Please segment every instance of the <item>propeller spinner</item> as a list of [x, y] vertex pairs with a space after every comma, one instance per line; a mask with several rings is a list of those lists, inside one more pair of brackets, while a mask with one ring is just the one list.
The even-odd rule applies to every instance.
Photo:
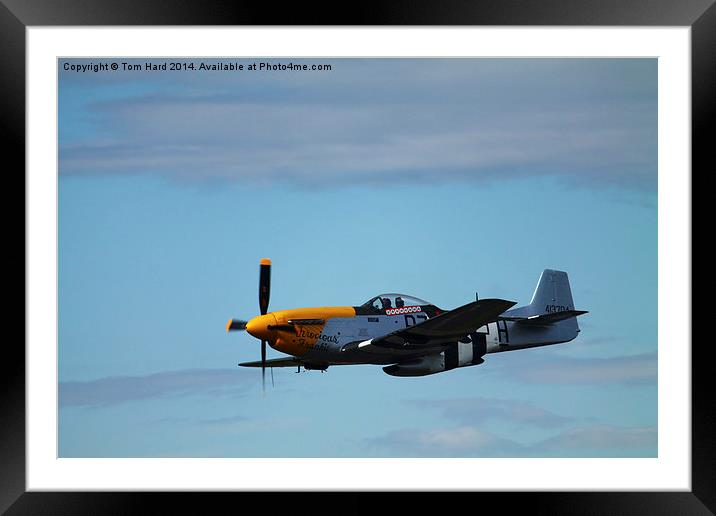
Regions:
[[262, 258], [260, 262], [259, 289], [259, 307], [261, 315], [249, 321], [245, 321], [236, 319], [232, 319], [227, 323], [226, 328], [227, 332], [234, 330], [242, 331], [245, 330], [254, 336], [261, 339], [262, 386], [265, 391], [266, 348], [267, 327], [269, 323], [266, 316], [268, 310], [270, 295], [270, 284], [271, 260], [267, 258]]

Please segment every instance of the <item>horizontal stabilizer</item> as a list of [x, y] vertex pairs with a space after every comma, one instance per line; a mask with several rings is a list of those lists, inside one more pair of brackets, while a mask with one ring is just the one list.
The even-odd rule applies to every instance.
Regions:
[[521, 324], [544, 325], [551, 324], [574, 317], [588, 313], [588, 311], [576, 310], [565, 310], [557, 312], [536, 315], [524, 317], [518, 316], [502, 316], [498, 318], [501, 320], [517, 322]]

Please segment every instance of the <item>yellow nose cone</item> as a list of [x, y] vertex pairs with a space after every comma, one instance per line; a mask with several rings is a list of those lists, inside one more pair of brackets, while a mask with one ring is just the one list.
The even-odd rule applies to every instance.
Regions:
[[276, 320], [272, 313], [252, 318], [246, 325], [246, 331], [250, 334], [258, 339], [270, 341], [273, 336], [273, 331], [267, 328], [276, 324]]

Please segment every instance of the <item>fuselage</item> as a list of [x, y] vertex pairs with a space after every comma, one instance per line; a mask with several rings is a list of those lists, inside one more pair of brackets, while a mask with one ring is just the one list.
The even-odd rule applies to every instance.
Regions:
[[[271, 347], [281, 352], [298, 357], [305, 361], [320, 364], [385, 364], [395, 362], [388, 358], [384, 360], [374, 354], [361, 353], [359, 346], [347, 346], [386, 335], [440, 315], [444, 310], [426, 302], [405, 296], [409, 301], [414, 299], [420, 303], [397, 306], [393, 303], [383, 307], [379, 300], [387, 298], [379, 296], [361, 306], [343, 306], [304, 308], [274, 311], [254, 318], [247, 323], [246, 330], [255, 337], [268, 342]], [[577, 335], [570, 332], [561, 332], [554, 326], [547, 328], [526, 328], [504, 320], [496, 320], [477, 329], [476, 334], [485, 339], [487, 353], [491, 353], [547, 345], [571, 340]]]

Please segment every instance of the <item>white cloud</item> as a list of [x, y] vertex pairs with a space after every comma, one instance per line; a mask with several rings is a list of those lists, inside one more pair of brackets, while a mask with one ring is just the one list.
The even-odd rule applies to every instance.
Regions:
[[644, 451], [650, 451], [656, 456], [657, 448], [658, 433], [656, 427], [619, 427], [608, 425], [596, 425], [592, 426], [572, 428], [532, 446], [534, 454], [544, 451], [559, 451], [566, 454], [574, 452], [586, 453], [591, 452], [607, 453], [628, 450], [635, 452]]
[[190, 369], [155, 373], [143, 376], [116, 376], [87, 381], [68, 381], [59, 383], [59, 407], [78, 406], [109, 406], [127, 402], [169, 397], [202, 395], [216, 397], [234, 396], [249, 388], [255, 381], [255, 376], [236, 369]]
[[572, 420], [536, 406], [530, 402], [520, 400], [474, 397], [472, 398], [425, 400], [413, 400], [407, 402], [421, 408], [429, 408], [440, 411], [447, 418], [466, 424], [481, 424], [485, 422], [494, 420], [520, 426], [531, 426], [541, 428], [552, 428], [564, 425]]
[[[281, 77], [228, 84], [224, 81], [164, 86], [168, 91], [89, 104], [87, 116], [96, 130], [82, 138], [61, 139], [60, 174], [113, 174], [148, 173], [177, 178], [335, 186], [393, 181], [445, 182], [486, 181], [530, 175], [556, 175], [571, 183], [656, 190], [656, 105], [649, 73], [627, 79], [615, 73], [624, 63], [599, 66], [573, 61], [513, 62], [430, 61], [426, 66], [407, 60], [393, 63], [364, 61], [351, 63], [330, 76], [305, 78], [292, 82]], [[583, 76], [574, 77], [574, 70], [582, 70]], [[367, 73], [379, 69], [383, 75]]]
[[369, 439], [363, 443], [370, 448], [383, 450], [392, 455], [403, 456], [438, 457], [600, 457], [608, 456], [619, 457], [656, 456], [658, 431], [655, 427], [619, 427], [607, 425], [592, 425], [571, 428], [556, 435], [532, 444], [523, 444], [485, 431], [473, 426], [462, 426], [451, 428], [431, 430], [402, 429]]
[[575, 358], [553, 354], [527, 354], [522, 356], [520, 360], [511, 360], [508, 365], [496, 365], [496, 370], [505, 377], [527, 383], [548, 384], [599, 384], [606, 385], [610, 384], [631, 385], [654, 384], [657, 379], [658, 363], [657, 352], [633, 355], [603, 358]]
[[461, 426], [456, 428], [432, 430], [421, 430], [407, 429], [390, 432], [382, 436], [366, 440], [364, 444], [373, 449], [387, 450], [392, 454], [400, 456], [445, 457], [478, 456], [518, 456], [522, 451], [522, 446], [513, 441], [499, 437], [491, 433], [469, 426]]

